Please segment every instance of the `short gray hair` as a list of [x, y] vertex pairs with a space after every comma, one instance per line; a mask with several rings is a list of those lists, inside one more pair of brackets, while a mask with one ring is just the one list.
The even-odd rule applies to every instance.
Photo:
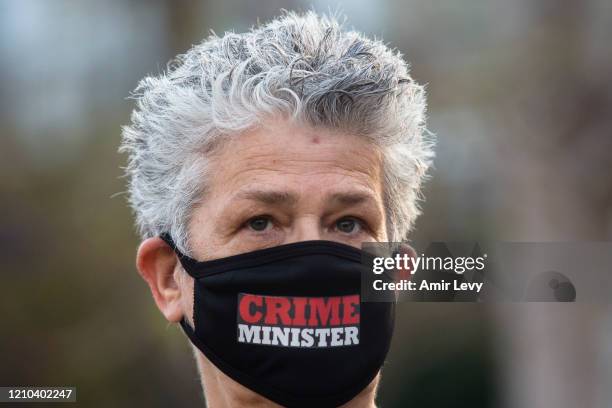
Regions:
[[241, 34], [229, 32], [220, 37], [214, 34], [169, 63], [167, 73], [143, 78], [133, 94], [138, 103], [131, 116], [131, 124], [124, 127], [121, 151], [129, 154], [126, 174], [129, 180], [129, 199], [141, 237], [145, 238], [169, 232], [181, 250], [189, 254], [188, 225], [193, 208], [206, 192], [207, 154], [222, 138], [254, 127], [268, 116], [281, 115], [303, 124], [341, 130], [366, 138], [380, 148], [383, 157], [385, 205], [389, 240], [396, 241], [405, 239], [419, 213], [420, 187], [433, 158], [433, 137], [425, 128], [425, 90], [412, 79], [400, 52], [389, 48], [382, 42], [345, 28], [335, 15], [320, 15], [310, 11], [305, 13], [286, 12], [279, 18]]

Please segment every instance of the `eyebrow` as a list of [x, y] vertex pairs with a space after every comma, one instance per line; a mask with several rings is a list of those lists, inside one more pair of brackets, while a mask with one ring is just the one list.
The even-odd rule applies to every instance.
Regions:
[[[298, 200], [298, 196], [293, 193], [285, 191], [264, 190], [256, 189], [250, 189], [238, 193], [236, 198], [260, 202], [260, 203], [272, 206], [293, 206], [297, 204]], [[375, 204], [376, 201], [372, 195], [364, 192], [336, 192], [326, 197], [327, 203], [336, 206], [354, 206], [362, 204]]]
[[283, 191], [255, 190], [249, 190], [243, 191], [236, 196], [241, 199], [246, 199], [260, 202], [264, 204], [271, 205], [279, 205], [292, 206], [296, 204], [298, 200], [297, 196], [291, 193]]
[[348, 206], [352, 206], [364, 203], [375, 202], [374, 198], [369, 194], [357, 192], [343, 192], [331, 194], [328, 199], [330, 203], [334, 204], [338, 204]]

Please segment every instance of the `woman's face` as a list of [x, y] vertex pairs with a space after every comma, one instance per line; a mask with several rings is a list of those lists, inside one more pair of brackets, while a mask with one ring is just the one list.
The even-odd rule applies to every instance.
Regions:
[[298, 241], [322, 239], [336, 241], [358, 247], [364, 242], [387, 240], [383, 200], [381, 155], [372, 144], [358, 136], [295, 125], [285, 121], [267, 121], [264, 126], [231, 139], [214, 152], [209, 168], [207, 189], [203, 200], [194, 211], [189, 226], [191, 248], [196, 259], [207, 260]]
[[[230, 139], [212, 153], [204, 197], [192, 214], [189, 226], [191, 257], [204, 261], [298, 241], [311, 240], [330, 240], [360, 247], [362, 242], [387, 240], [383, 198], [381, 155], [372, 144], [354, 135], [298, 126], [278, 120]], [[139, 248], [138, 263], [140, 271], [151, 287], [156, 303], [169, 322], [178, 322], [184, 315], [192, 325], [194, 282], [182, 269], [173, 252], [160, 238], [155, 237], [144, 241]], [[274, 406], [268, 400], [226, 376], [194, 348], [207, 399], [214, 407], [230, 394], [233, 406]], [[354, 400], [356, 406], [372, 406], [378, 376]]]

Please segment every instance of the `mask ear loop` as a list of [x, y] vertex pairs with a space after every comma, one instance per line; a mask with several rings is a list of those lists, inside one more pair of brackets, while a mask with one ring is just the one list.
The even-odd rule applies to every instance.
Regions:
[[169, 233], [166, 232], [161, 234], [160, 233], [159, 238], [160, 238], [174, 250], [177, 254], [177, 255], [181, 256], [183, 255], [178, 249], [174, 241]]
[[191, 272], [194, 266], [198, 264], [198, 261], [186, 255], [179, 250], [175, 243], [170, 234], [166, 232], [159, 235], [160, 238], [174, 251], [178, 258], [185, 271], [192, 277], [197, 278], [198, 276]]
[[[177, 247], [174, 241], [169, 233], [166, 232], [159, 235], [160, 238], [174, 251], [178, 258], [181, 264], [186, 272], [195, 279], [195, 278], [188, 270], [183, 263], [184, 260], [193, 260], [190, 258], [183, 254]], [[184, 315], [179, 323], [186, 335], [190, 338], [191, 341], [199, 341], [195, 334], [194, 327], [193, 329], [185, 316]], [[193, 318], [194, 326], [195, 328], [195, 286], [194, 288], [194, 314]]]

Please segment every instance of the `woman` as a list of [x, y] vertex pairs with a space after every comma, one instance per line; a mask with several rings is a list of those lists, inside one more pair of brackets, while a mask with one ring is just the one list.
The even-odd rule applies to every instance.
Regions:
[[243, 34], [226, 33], [223, 37], [212, 36], [174, 60], [166, 74], [143, 79], [136, 92], [137, 106], [123, 132], [122, 150], [130, 155], [127, 170], [130, 198], [142, 240], [137, 256], [137, 268], [150, 287], [157, 306], [169, 322], [180, 323], [193, 345], [207, 402], [212, 407], [253, 406], [373, 406], [377, 386], [393, 328], [393, 305], [359, 303], [360, 246], [363, 242], [404, 240], [417, 216], [419, 189], [433, 156], [432, 142], [426, 138], [424, 89], [412, 80], [401, 54], [356, 32], [347, 30], [333, 17], [290, 13]]

